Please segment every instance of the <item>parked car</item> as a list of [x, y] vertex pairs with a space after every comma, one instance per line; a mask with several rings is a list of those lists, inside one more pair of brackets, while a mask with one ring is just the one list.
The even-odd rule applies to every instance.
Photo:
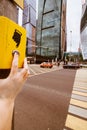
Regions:
[[42, 62], [40, 65], [40, 67], [45, 68], [52, 68], [53, 66], [53, 64], [49, 62]]
[[63, 68], [66, 69], [77, 69], [81, 67], [79, 64], [73, 63], [71, 64], [63, 65]]

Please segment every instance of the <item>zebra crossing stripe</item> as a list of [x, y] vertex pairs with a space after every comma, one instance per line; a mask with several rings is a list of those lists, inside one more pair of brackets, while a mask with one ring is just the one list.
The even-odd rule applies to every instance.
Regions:
[[87, 102], [81, 101], [75, 99], [71, 99], [70, 104], [74, 105], [85, 108], [86, 110], [87, 108]]
[[83, 119], [76, 117], [72, 115], [70, 115], [68, 114], [66, 122], [66, 125], [65, 126], [73, 130], [87, 130], [87, 121]]

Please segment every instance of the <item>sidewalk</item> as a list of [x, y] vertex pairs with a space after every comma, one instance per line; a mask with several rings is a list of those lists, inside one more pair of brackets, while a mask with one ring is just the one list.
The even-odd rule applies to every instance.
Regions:
[[64, 130], [72, 129], [73, 130], [87, 130], [87, 69], [85, 68], [81, 68], [83, 69], [78, 69], [76, 73], [75, 79], [72, 92], [70, 103], [67, 116]]

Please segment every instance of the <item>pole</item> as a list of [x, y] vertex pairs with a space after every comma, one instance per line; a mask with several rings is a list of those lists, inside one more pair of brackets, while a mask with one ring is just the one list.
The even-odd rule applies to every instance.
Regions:
[[72, 31], [70, 31], [70, 52], [71, 54], [72, 44]]
[[72, 47], [72, 31], [70, 31], [70, 62], [71, 60], [71, 55], [72, 49], [71, 51]]

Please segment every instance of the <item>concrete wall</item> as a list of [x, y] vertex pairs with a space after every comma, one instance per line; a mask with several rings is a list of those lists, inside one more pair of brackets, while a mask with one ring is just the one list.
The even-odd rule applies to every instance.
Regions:
[[16, 22], [17, 22], [18, 18], [17, 17], [17, 8], [15, 4], [9, 0], [0, 0], [0, 16], [5, 16]]

